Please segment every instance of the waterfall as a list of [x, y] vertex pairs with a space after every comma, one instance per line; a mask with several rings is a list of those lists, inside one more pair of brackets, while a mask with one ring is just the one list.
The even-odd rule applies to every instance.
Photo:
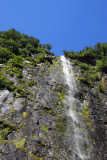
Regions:
[[61, 59], [62, 69], [63, 67], [64, 82], [67, 87], [67, 93], [65, 97], [65, 102], [66, 106], [68, 106], [66, 110], [67, 117], [68, 121], [68, 125], [66, 133], [67, 141], [67, 148], [70, 159], [71, 160], [90, 160], [90, 151], [92, 146], [91, 145], [89, 138], [88, 131], [87, 131], [85, 122], [83, 118], [80, 113], [83, 108], [83, 104], [76, 98], [76, 92], [77, 92], [75, 79], [73, 71], [71, 62], [63, 56], [61, 56], [60, 61]]

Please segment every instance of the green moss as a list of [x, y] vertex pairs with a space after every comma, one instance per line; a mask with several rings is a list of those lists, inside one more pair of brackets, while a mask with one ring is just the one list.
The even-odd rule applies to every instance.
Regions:
[[33, 134], [30, 136], [33, 138], [37, 138], [37, 136]]
[[23, 118], [25, 118], [29, 115], [28, 114], [27, 112], [23, 112]]
[[25, 97], [26, 98], [28, 93], [25, 91], [19, 91], [17, 95], [16, 96], [17, 91], [16, 94], [14, 91], [13, 93], [15, 96], [15, 98]]
[[23, 139], [15, 140], [14, 139], [14, 144], [16, 147], [17, 148], [21, 150], [24, 149], [25, 144], [26, 142], [26, 138], [21, 138]]
[[9, 122], [6, 122], [2, 121], [2, 118], [0, 121], [0, 129], [1, 127], [0, 136], [0, 140], [7, 140], [8, 139], [8, 135], [14, 130], [18, 130], [17, 129], [16, 125], [13, 124]]
[[40, 110], [38, 108], [34, 107], [32, 107], [32, 109], [36, 110]]
[[25, 128], [26, 122], [22, 121], [24, 122], [20, 122], [20, 127], [21, 125], [24, 129]]
[[10, 128], [7, 128], [3, 129], [0, 133], [0, 140], [7, 140], [7, 137], [9, 133], [11, 133], [12, 130]]
[[33, 159], [36, 160], [46, 160], [44, 158], [35, 156], [34, 154], [30, 154], [29, 152], [28, 157]]
[[16, 111], [13, 109], [11, 109], [11, 113], [14, 113]]
[[64, 99], [64, 94], [62, 93], [61, 92], [58, 96], [58, 97], [62, 102]]
[[40, 111], [45, 117], [47, 114], [47, 113], [42, 111], [41, 109]]
[[2, 118], [0, 121], [0, 129], [1, 127], [0, 136], [0, 145], [2, 143], [6, 143], [8, 140], [8, 136], [12, 131], [17, 130], [17, 129], [16, 125], [13, 124], [9, 122], [6, 122], [2, 121]]
[[0, 145], [3, 144], [7, 143], [9, 141], [7, 140], [2, 140], [0, 135]]
[[86, 122], [87, 125], [90, 126], [93, 124], [90, 122]]
[[23, 83], [19, 81], [20, 85], [21, 86], [19, 86], [14, 90], [13, 95], [14, 97], [18, 98], [23, 97], [27, 98], [27, 96], [29, 93], [26, 89], [26, 85], [25, 85], [23, 81]]
[[8, 103], [13, 105], [13, 101], [11, 101]]
[[56, 130], [61, 133], [65, 133], [66, 131], [66, 122], [62, 121], [61, 122], [57, 122], [56, 125]]
[[23, 100], [22, 99], [21, 104], [24, 104], [25, 100]]
[[34, 81], [34, 79], [30, 79], [32, 80], [28, 80], [30, 81], [26, 84], [31, 87], [32, 86], [37, 86], [37, 82]]
[[45, 125], [40, 128], [45, 132], [49, 131], [48, 130], [48, 129]]
[[37, 98], [35, 98], [35, 102], [38, 102]]
[[82, 115], [86, 118], [88, 119], [89, 117], [90, 112], [88, 107], [85, 105], [84, 104], [84, 109], [82, 111]]
[[3, 126], [9, 126], [7, 127], [14, 129], [12, 130], [17, 130], [17, 126], [16, 125], [11, 123], [12, 122], [3, 122], [2, 120]]
[[34, 99], [30, 97], [27, 97], [28, 100], [33, 101], [34, 101]]

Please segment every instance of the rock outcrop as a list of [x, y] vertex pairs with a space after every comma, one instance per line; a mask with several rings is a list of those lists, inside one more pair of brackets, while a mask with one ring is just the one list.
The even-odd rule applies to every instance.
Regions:
[[14, 93], [8, 90], [0, 90], [0, 149], [0, 159], [3, 160], [27, 160], [36, 159], [40, 160], [44, 159], [48, 160], [55, 159], [65, 159], [66, 154], [62, 146], [61, 147], [63, 137], [66, 131], [66, 120], [62, 101], [64, 96], [64, 89], [62, 77], [61, 68], [58, 58], [54, 58], [52, 64], [53, 65], [41, 63], [34, 68], [31, 64], [27, 63], [27, 68], [24, 68], [22, 72], [23, 74], [23, 79], [14, 78], [7, 74], [6, 76], [9, 80], [13, 81], [16, 86], [22, 89], [23, 93]]
[[[76, 96], [78, 99], [88, 107], [89, 113], [88, 117], [86, 119], [86, 125], [88, 129], [92, 139], [93, 146], [92, 159], [95, 160], [97, 159], [102, 160], [106, 160], [107, 158], [107, 152], [106, 154], [107, 148], [107, 91], [107, 75], [103, 73], [99, 73], [99, 79], [96, 80], [89, 84], [82, 80], [84, 76], [84, 71], [80, 69], [81, 68], [76, 65], [74, 65], [74, 70], [76, 77], [78, 92]], [[104, 85], [103, 90], [99, 90], [98, 86], [102, 83]], [[87, 110], [85, 112], [86, 116], [87, 114]], [[100, 78], [101, 80], [101, 81], [99, 80]]]
[[[40, 44], [39, 40], [31, 36], [24, 34], [22, 34], [14, 29], [7, 30], [9, 31], [0, 32], [0, 104], [0, 160], [69, 160], [73, 159], [80, 160], [85, 158], [79, 158], [78, 154], [72, 151], [74, 130], [72, 126], [72, 120], [69, 120], [67, 113], [69, 109], [69, 105], [65, 103], [65, 98], [68, 93], [69, 86], [65, 82], [61, 64], [60, 57], [55, 56], [50, 50], [53, 47], [49, 44]], [[89, 139], [93, 148], [89, 157], [87, 160], [107, 160], [107, 83], [107, 43], [97, 43], [94, 48], [88, 47], [79, 52], [69, 51], [64, 51], [65, 56], [71, 60], [72, 62], [76, 85], [72, 87], [77, 89], [72, 98], [76, 99], [74, 110], [84, 122], [83, 128], [87, 130], [89, 137], [85, 136]], [[89, 145], [85, 145], [83, 150], [90, 150]], [[79, 134], [82, 128], [77, 124]], [[73, 153], [76, 158], [72, 157]]]
[[[64, 82], [61, 65], [59, 57], [54, 57], [51, 59], [51, 63], [43, 63], [39, 64], [35, 67], [28, 61], [26, 62], [27, 66], [22, 69], [23, 78], [13, 77], [5, 72], [6, 77], [13, 82], [16, 87], [20, 89], [20, 91], [0, 90], [0, 159], [3, 160], [52, 160], [57, 159], [66, 160], [70, 160], [68, 150], [67, 152], [66, 137], [66, 130], [67, 124], [66, 111], [67, 107], [64, 103], [64, 96], [67, 91], [67, 87]], [[107, 144], [106, 140], [107, 134], [107, 121], [106, 117], [107, 109], [107, 98], [105, 93], [99, 92], [96, 88], [81, 81], [80, 78], [83, 74], [79, 67], [75, 65], [73, 66], [78, 89], [75, 97], [88, 107], [84, 109], [84, 115], [83, 115], [86, 119], [86, 126], [91, 136], [93, 145], [93, 151], [91, 154], [92, 160], [98, 159], [99, 160], [106, 160], [106, 156]], [[101, 75], [105, 84], [107, 82], [106, 75]], [[97, 81], [96, 84], [100, 82]]]

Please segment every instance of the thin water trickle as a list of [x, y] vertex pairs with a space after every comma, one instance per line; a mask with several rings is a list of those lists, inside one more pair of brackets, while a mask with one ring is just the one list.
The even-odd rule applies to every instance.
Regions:
[[69, 145], [68, 147], [70, 152], [72, 153], [70, 157], [75, 160], [90, 160], [90, 151], [91, 145], [88, 139], [88, 133], [86, 129], [85, 123], [79, 113], [81, 112], [82, 105], [79, 101], [79, 100], [74, 97], [74, 96], [76, 92], [76, 84], [74, 75], [72, 67], [71, 62], [63, 56], [60, 57], [63, 70], [64, 77], [65, 83], [68, 87], [68, 92], [66, 96], [65, 97], [65, 102], [69, 108], [67, 111], [67, 115], [70, 122], [71, 121], [68, 126], [67, 133], [66, 132], [68, 139]]

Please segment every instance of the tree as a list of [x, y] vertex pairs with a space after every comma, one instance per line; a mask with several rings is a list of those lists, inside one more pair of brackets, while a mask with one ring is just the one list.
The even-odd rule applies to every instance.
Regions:
[[4, 48], [0, 48], [0, 63], [6, 62], [6, 61], [12, 57], [12, 54], [8, 49]]
[[101, 43], [100, 45], [99, 41], [94, 47], [96, 49], [100, 50]]
[[50, 51], [52, 49], [52, 45], [51, 44], [47, 44], [45, 45], [46, 49]]
[[20, 32], [16, 31], [13, 27], [13, 29], [11, 29], [7, 31], [3, 32], [2, 37], [6, 39], [12, 39], [16, 41], [20, 40], [21, 39], [21, 35]]

